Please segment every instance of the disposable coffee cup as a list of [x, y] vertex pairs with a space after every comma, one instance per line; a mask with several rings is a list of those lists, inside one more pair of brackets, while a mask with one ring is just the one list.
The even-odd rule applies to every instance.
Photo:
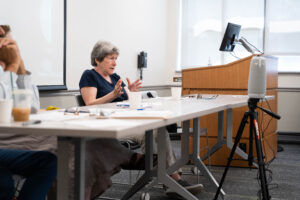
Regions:
[[140, 92], [129, 92], [128, 94], [129, 100], [129, 104], [131, 109], [136, 109], [140, 107], [142, 99], [142, 96]]
[[11, 99], [0, 99], [0, 123], [9, 123], [11, 122], [12, 108], [13, 103]]
[[172, 98], [178, 100], [181, 98], [181, 87], [172, 87], [171, 90]]
[[15, 122], [16, 121], [28, 121], [29, 119], [31, 107], [32, 94], [31, 90], [21, 89], [16, 89], [18, 90], [14, 90], [12, 94], [13, 103], [12, 114]]

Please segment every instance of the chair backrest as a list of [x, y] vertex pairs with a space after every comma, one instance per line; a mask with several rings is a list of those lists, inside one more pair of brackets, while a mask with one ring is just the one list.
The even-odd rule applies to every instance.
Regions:
[[85, 106], [85, 103], [83, 99], [81, 94], [76, 94], [75, 97], [76, 97], [77, 105], [80, 106]]

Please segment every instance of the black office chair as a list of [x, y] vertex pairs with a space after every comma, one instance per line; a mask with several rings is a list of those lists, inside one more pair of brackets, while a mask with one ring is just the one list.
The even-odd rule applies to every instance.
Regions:
[[81, 94], [76, 94], [75, 97], [76, 97], [77, 105], [80, 106], [85, 106], [86, 105], [83, 99]]

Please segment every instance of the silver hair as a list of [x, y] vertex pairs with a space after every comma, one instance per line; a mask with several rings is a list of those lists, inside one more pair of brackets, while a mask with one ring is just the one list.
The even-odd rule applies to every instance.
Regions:
[[118, 48], [109, 42], [105, 41], [98, 41], [94, 46], [92, 51], [91, 54], [91, 65], [93, 66], [97, 66], [97, 63], [95, 61], [96, 58], [100, 63], [107, 55], [115, 54], [119, 55], [119, 51]]

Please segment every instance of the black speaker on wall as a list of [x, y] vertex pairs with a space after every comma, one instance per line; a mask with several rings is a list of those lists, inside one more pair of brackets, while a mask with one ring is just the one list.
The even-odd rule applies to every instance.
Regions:
[[147, 68], [147, 53], [143, 51], [138, 55], [138, 67], [139, 69], [143, 68]]

